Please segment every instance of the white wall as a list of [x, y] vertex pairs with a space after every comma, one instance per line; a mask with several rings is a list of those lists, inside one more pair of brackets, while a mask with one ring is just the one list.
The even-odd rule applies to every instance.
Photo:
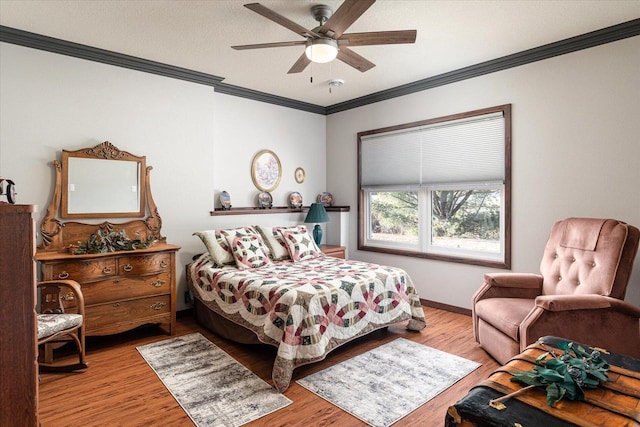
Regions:
[[[543, 249], [553, 221], [572, 216], [616, 218], [640, 227], [640, 36], [565, 55], [331, 115], [327, 121], [327, 185], [339, 205], [351, 205], [350, 258], [398, 266], [407, 269], [423, 299], [470, 309], [472, 295], [479, 287], [487, 268], [361, 251], [357, 251], [357, 132], [508, 103], [513, 104], [512, 163], [512, 271], [538, 272]], [[626, 300], [640, 306], [640, 257], [637, 257]]]
[[[147, 165], [153, 166], [150, 178], [154, 198], [163, 222], [162, 231], [168, 242], [182, 246], [178, 254], [178, 310], [186, 308], [183, 299], [186, 283], [184, 268], [193, 255], [204, 250], [204, 246], [192, 233], [197, 230], [257, 223], [277, 225], [302, 222], [301, 214], [212, 217], [210, 213], [219, 190], [230, 191], [234, 206], [251, 205], [257, 192], [249, 175], [251, 160], [256, 151], [269, 148], [277, 153], [283, 165], [283, 177], [280, 185], [273, 193], [276, 205], [284, 205], [290, 191], [300, 191], [307, 202], [325, 188], [325, 136], [326, 120], [324, 116], [214, 93], [211, 87], [102, 64], [0, 42], [0, 176], [13, 179], [16, 183], [18, 203], [39, 205], [36, 219], [38, 226], [53, 195], [54, 173], [51, 161], [60, 158], [61, 149], [73, 150], [95, 145], [107, 140], [122, 150], [147, 157]], [[303, 184], [294, 183], [293, 172], [298, 165], [306, 169], [307, 178]]]
[[[8, 44], [0, 42], [0, 175], [17, 181], [18, 202], [39, 205], [38, 223], [41, 219], [53, 193], [53, 170], [50, 164], [64, 148], [73, 150], [108, 140], [119, 148], [147, 158], [147, 164], [152, 166], [151, 183], [168, 241], [183, 246], [178, 257], [178, 310], [186, 307], [181, 298], [186, 287], [183, 267], [204, 247], [191, 233], [196, 230], [252, 224], [276, 225], [302, 222], [302, 214], [209, 216], [220, 191], [230, 191], [233, 206], [253, 205], [257, 192], [248, 173], [254, 153], [267, 147], [277, 153], [283, 165], [283, 181], [273, 193], [275, 205], [285, 205], [289, 191], [301, 191], [306, 205], [321, 191], [331, 191], [338, 205], [350, 205], [349, 257], [404, 267], [415, 281], [422, 298], [467, 308], [487, 269], [481, 267], [357, 251], [356, 133], [360, 131], [507, 103], [513, 103], [513, 271], [536, 272], [550, 226], [555, 220], [570, 216], [614, 217], [640, 226], [640, 122], [637, 117], [640, 110], [640, 36], [340, 113], [327, 117], [216, 93], [209, 87]], [[640, 306], [640, 262], [638, 258], [626, 300]], [[304, 184], [294, 183], [293, 172], [299, 165], [308, 173]]]

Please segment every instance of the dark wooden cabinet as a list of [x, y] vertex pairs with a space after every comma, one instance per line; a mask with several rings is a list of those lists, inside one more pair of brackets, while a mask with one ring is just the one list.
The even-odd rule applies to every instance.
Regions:
[[35, 245], [34, 222], [32, 216], [36, 206], [30, 205], [22, 205], [0, 204], [0, 366], [2, 372], [0, 376], [0, 426], [37, 426], [38, 383], [37, 379], [38, 371], [37, 361], [35, 264], [34, 259]]

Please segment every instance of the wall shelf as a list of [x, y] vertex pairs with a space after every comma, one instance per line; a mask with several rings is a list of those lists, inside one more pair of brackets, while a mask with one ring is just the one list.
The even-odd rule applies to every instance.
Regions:
[[[268, 209], [264, 209], [256, 207], [244, 207], [232, 208], [228, 210], [224, 210], [221, 208], [215, 208], [215, 210], [210, 212], [211, 216], [232, 215], [242, 215], [265, 214], [295, 213], [307, 212], [310, 206], [304, 206], [300, 208], [296, 208], [276, 206]], [[350, 206], [331, 206], [326, 208], [326, 212], [350, 212]]]

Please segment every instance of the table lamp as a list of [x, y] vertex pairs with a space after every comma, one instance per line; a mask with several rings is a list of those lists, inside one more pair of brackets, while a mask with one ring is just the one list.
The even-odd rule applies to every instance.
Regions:
[[306, 223], [314, 223], [316, 224], [313, 230], [313, 236], [316, 244], [319, 246], [321, 245], [323, 231], [319, 223], [326, 223], [330, 221], [329, 217], [322, 203], [312, 203], [306, 217], [304, 221]]

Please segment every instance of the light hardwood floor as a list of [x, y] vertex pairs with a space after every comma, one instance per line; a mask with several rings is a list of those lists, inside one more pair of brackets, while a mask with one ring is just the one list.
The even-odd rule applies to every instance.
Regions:
[[[144, 327], [117, 336], [88, 338], [87, 357], [90, 367], [85, 373], [65, 374], [42, 373], [39, 388], [39, 419], [43, 427], [68, 426], [193, 426], [192, 422], [136, 350], [136, 346], [170, 338], [155, 327]], [[320, 398], [297, 384], [296, 380], [367, 351], [398, 337], [402, 337], [479, 362], [481, 367], [398, 422], [393, 426], [442, 426], [447, 408], [466, 394], [471, 387], [488, 376], [499, 365], [474, 342], [470, 316], [424, 307], [428, 326], [420, 332], [412, 332], [399, 325], [380, 330], [338, 348], [323, 361], [296, 369], [289, 389], [284, 393], [293, 403], [286, 407], [251, 423], [246, 426], [367, 426], [363, 422]], [[275, 347], [242, 345], [223, 340], [202, 327], [190, 316], [179, 316], [176, 335], [200, 332], [246, 367], [271, 384], [271, 370], [275, 354]]]

